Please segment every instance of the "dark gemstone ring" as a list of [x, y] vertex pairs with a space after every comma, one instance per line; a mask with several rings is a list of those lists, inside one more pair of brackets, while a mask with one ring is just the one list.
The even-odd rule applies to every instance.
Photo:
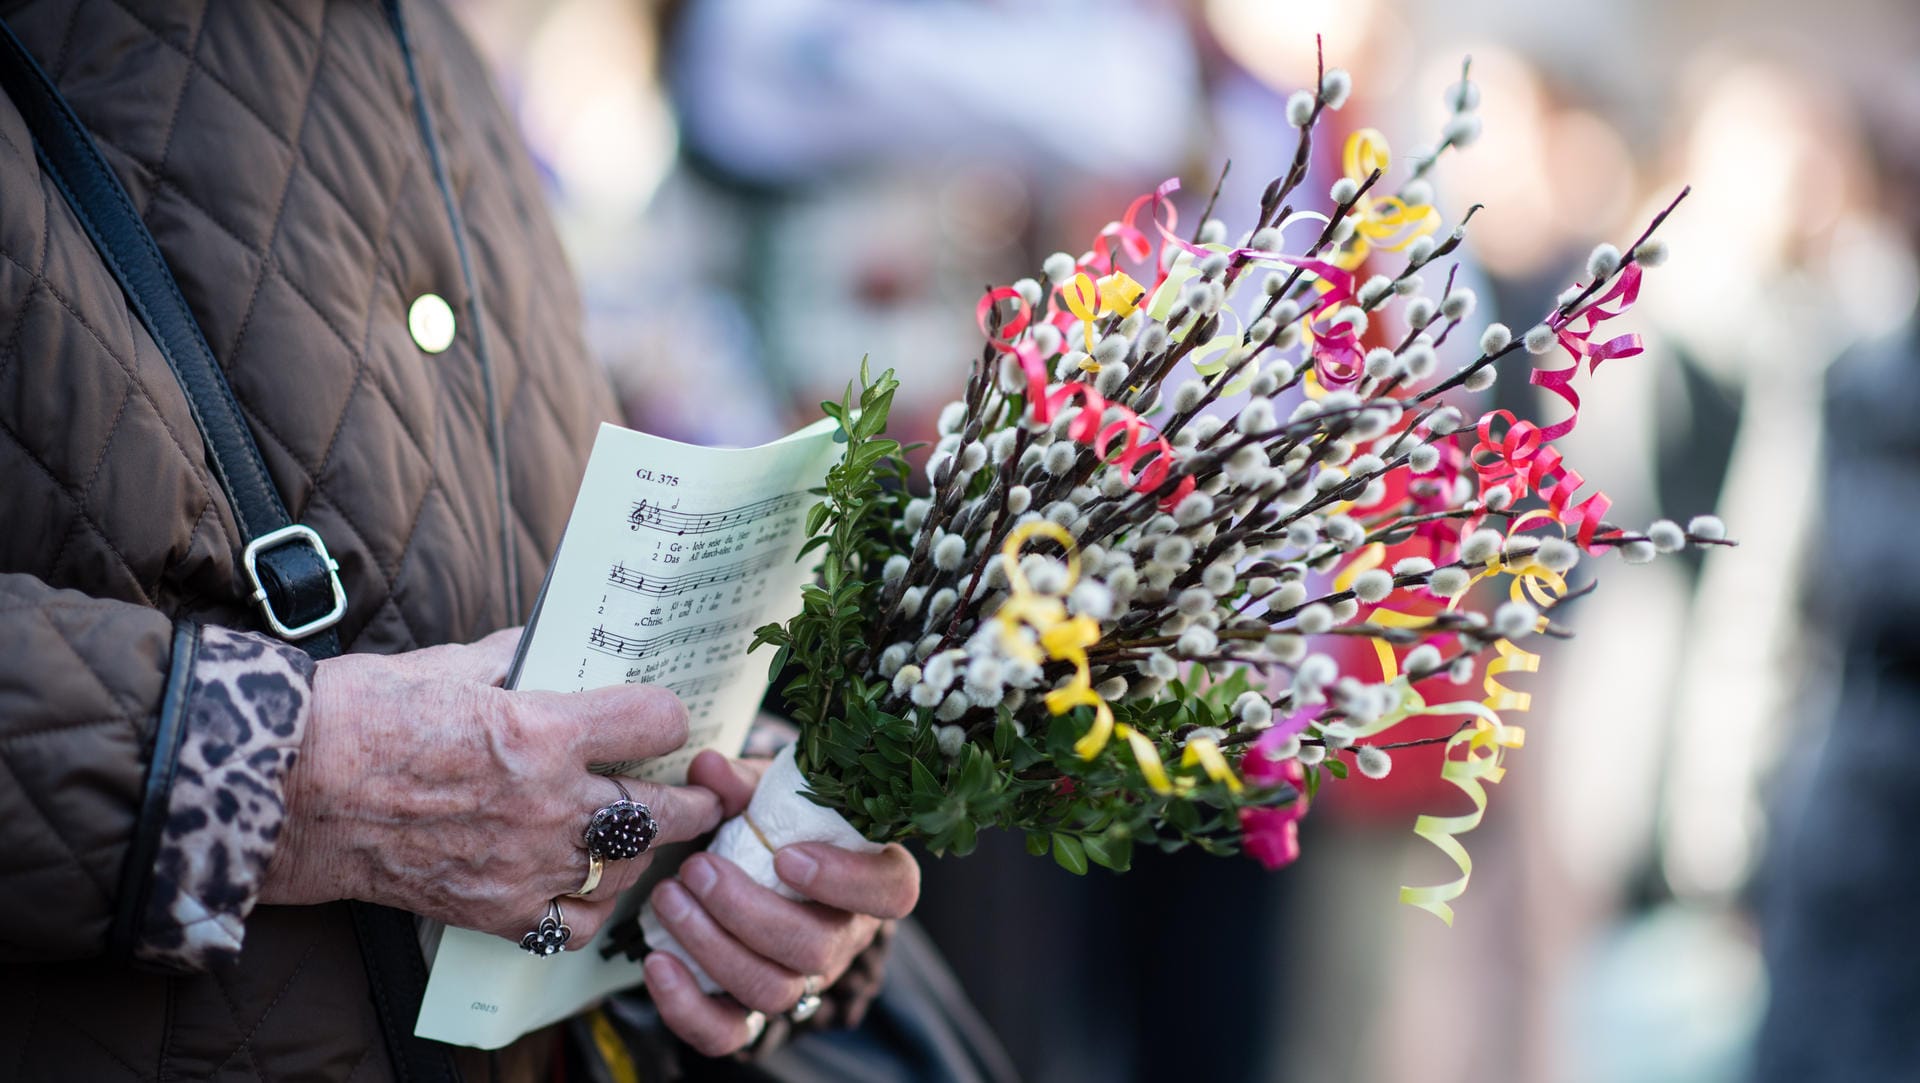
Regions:
[[545, 958], [563, 951], [571, 937], [571, 929], [564, 921], [558, 900], [550, 900], [547, 914], [543, 916], [538, 925], [520, 940], [519, 945], [523, 950], [536, 957]]
[[584, 845], [589, 852], [606, 860], [625, 860], [644, 854], [658, 835], [658, 824], [647, 805], [633, 800], [623, 784], [616, 779], [611, 779], [620, 790], [622, 798], [595, 811], [583, 834]]

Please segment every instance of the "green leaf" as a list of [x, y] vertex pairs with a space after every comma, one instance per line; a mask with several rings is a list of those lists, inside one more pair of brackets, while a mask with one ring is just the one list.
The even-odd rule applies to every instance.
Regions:
[[1094, 863], [1117, 872], [1127, 871], [1130, 867], [1133, 841], [1129, 835], [1108, 832], [1101, 835], [1083, 837], [1082, 842], [1088, 859]]
[[1056, 832], [1052, 835], [1053, 855], [1058, 865], [1076, 875], [1084, 875], [1087, 870], [1087, 860], [1084, 848], [1080, 840], [1072, 836]]

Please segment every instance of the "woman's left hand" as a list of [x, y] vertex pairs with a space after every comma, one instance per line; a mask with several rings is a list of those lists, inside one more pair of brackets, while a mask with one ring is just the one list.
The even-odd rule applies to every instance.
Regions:
[[[665, 1023], [686, 1042], [707, 1056], [721, 1056], [750, 1044], [758, 1035], [750, 1011], [776, 1015], [795, 1007], [812, 976], [821, 991], [829, 987], [872, 942], [883, 921], [905, 917], [917, 902], [920, 873], [915, 859], [897, 843], [873, 853], [856, 853], [826, 844], [808, 843], [781, 848], [774, 860], [780, 878], [808, 901], [793, 901], [755, 883], [734, 863], [706, 852], [689, 858], [675, 877], [656, 887], [650, 899], [661, 922], [731, 998], [704, 995], [681, 960], [658, 951], [644, 959], [647, 984]], [[745, 810], [766, 761], [730, 761], [710, 751], [701, 753], [689, 768], [688, 783], [716, 793], [728, 818]]]

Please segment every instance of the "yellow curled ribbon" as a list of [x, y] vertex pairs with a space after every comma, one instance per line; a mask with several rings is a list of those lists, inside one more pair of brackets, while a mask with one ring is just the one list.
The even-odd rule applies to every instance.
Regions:
[[[1132, 727], [1115, 721], [1111, 708], [1092, 686], [1087, 650], [1100, 640], [1099, 623], [1085, 615], [1068, 617], [1064, 599], [1078, 579], [1080, 568], [1075, 539], [1066, 529], [1050, 521], [1038, 520], [1013, 528], [1003, 545], [1002, 555], [1010, 593], [994, 617], [1002, 626], [1003, 645], [1008, 653], [1037, 665], [1048, 659], [1071, 662], [1075, 671], [1068, 683], [1045, 694], [1043, 700], [1050, 713], [1058, 716], [1081, 706], [1093, 708], [1096, 717], [1088, 732], [1075, 742], [1074, 750], [1084, 761], [1096, 758], [1116, 735], [1126, 741], [1144, 778], [1156, 793], [1171, 794], [1177, 789], [1152, 741]], [[1021, 549], [1036, 536], [1058, 541], [1066, 550], [1067, 576], [1058, 594], [1034, 589], [1020, 567]], [[1241, 786], [1215, 741], [1203, 738], [1189, 741], [1182, 762], [1186, 767], [1198, 762], [1209, 776], [1238, 792]], [[1034, 642], [1019, 634], [1023, 626], [1035, 632]], [[1178, 789], [1191, 788], [1191, 780], [1182, 778]]]
[[[1540, 657], [1503, 638], [1493, 644], [1497, 657], [1486, 665], [1482, 700], [1429, 705], [1399, 672], [1395, 651], [1381, 636], [1370, 639], [1380, 660], [1383, 683], [1399, 683], [1400, 703], [1382, 717], [1355, 731], [1355, 738], [1371, 737], [1415, 716], [1473, 715], [1474, 725], [1455, 734], [1445, 745], [1441, 778], [1465, 793], [1473, 807], [1470, 812], [1451, 816], [1420, 815], [1413, 832], [1432, 844], [1457, 865], [1459, 876], [1445, 883], [1422, 887], [1402, 886], [1399, 900], [1430, 912], [1450, 926], [1454, 915], [1449, 903], [1467, 890], [1472, 867], [1471, 857], [1457, 837], [1479, 826], [1488, 800], [1485, 786], [1504, 778], [1503, 752], [1525, 746], [1525, 729], [1502, 722], [1501, 714], [1528, 711], [1532, 695], [1506, 687], [1499, 678], [1508, 673], [1537, 673]], [[1545, 607], [1567, 593], [1563, 577], [1535, 563], [1506, 564], [1496, 555], [1469, 583], [1503, 573], [1510, 575], [1509, 594], [1513, 601], [1528, 599]], [[1376, 542], [1363, 549], [1334, 579], [1335, 590], [1348, 590], [1358, 575], [1384, 563], [1386, 547]], [[1370, 622], [1387, 627], [1416, 628], [1431, 626], [1433, 619], [1377, 607], [1367, 616]], [[1536, 513], [1518, 518], [1510, 530], [1524, 528]], [[1466, 591], [1449, 601], [1448, 610], [1457, 608]], [[1535, 630], [1545, 628], [1548, 619], [1542, 614]]]
[[[1386, 251], [1401, 251], [1419, 237], [1433, 233], [1441, 222], [1438, 213], [1431, 205], [1412, 206], [1396, 195], [1376, 197], [1367, 194], [1355, 204], [1355, 234], [1350, 244], [1330, 261], [1345, 270], [1357, 267], [1374, 247]], [[1391, 162], [1391, 153], [1385, 137], [1376, 129], [1363, 127], [1350, 135], [1343, 150], [1343, 174], [1356, 184], [1362, 184], [1377, 170], [1384, 175]]]
[[[1107, 313], [1123, 317], [1132, 314], [1146, 290], [1139, 283], [1124, 272], [1115, 271], [1096, 282], [1084, 272], [1078, 273], [1061, 288], [1062, 301], [1069, 312], [1083, 323], [1086, 353], [1091, 354], [1096, 343], [1095, 321], [1100, 314]], [[1090, 357], [1080, 365], [1085, 372], [1097, 373], [1101, 366]]]
[[[1479, 826], [1488, 800], [1483, 784], [1499, 782], [1504, 777], [1503, 751], [1524, 746], [1524, 729], [1500, 723], [1500, 712], [1523, 712], [1530, 709], [1532, 695], [1510, 689], [1498, 679], [1505, 674], [1538, 672], [1539, 656], [1501, 638], [1493, 645], [1498, 657], [1487, 664], [1483, 681], [1484, 699], [1472, 705], [1452, 704], [1479, 717], [1474, 729], [1461, 731], [1447, 742], [1441, 777], [1465, 793], [1474, 806], [1472, 812], [1454, 816], [1421, 815], [1415, 822], [1414, 833], [1430, 842], [1456, 864], [1460, 876], [1443, 884], [1420, 887], [1402, 886], [1399, 900], [1430, 912], [1451, 926], [1453, 914], [1448, 902], [1464, 893], [1471, 875], [1471, 858], [1456, 837]], [[1496, 555], [1474, 578], [1474, 582], [1503, 572], [1510, 575], [1509, 594], [1513, 601], [1532, 598], [1537, 604], [1548, 605], [1568, 592], [1562, 576], [1535, 563], [1506, 564]], [[1545, 628], [1548, 619], [1542, 614], [1535, 629]], [[1530, 515], [1515, 521], [1514, 529], [1524, 526]], [[1448, 605], [1451, 610], [1465, 595], [1464, 591]]]

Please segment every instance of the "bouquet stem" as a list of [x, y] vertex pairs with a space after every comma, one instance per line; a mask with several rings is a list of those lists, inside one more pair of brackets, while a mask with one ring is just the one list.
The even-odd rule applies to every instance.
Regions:
[[[805, 842], [823, 842], [858, 852], [875, 852], [883, 847], [865, 838], [838, 812], [817, 804], [802, 795], [807, 784], [794, 759], [794, 746], [788, 745], [777, 754], [760, 780], [746, 812], [723, 823], [707, 850], [734, 863], [759, 884], [789, 899], [800, 900], [805, 897], [781, 881], [775, 870], [774, 855], [781, 847]], [[643, 906], [639, 919], [648, 948], [673, 954], [686, 965], [706, 993], [719, 993], [721, 988], [662, 925], [649, 902]]]

